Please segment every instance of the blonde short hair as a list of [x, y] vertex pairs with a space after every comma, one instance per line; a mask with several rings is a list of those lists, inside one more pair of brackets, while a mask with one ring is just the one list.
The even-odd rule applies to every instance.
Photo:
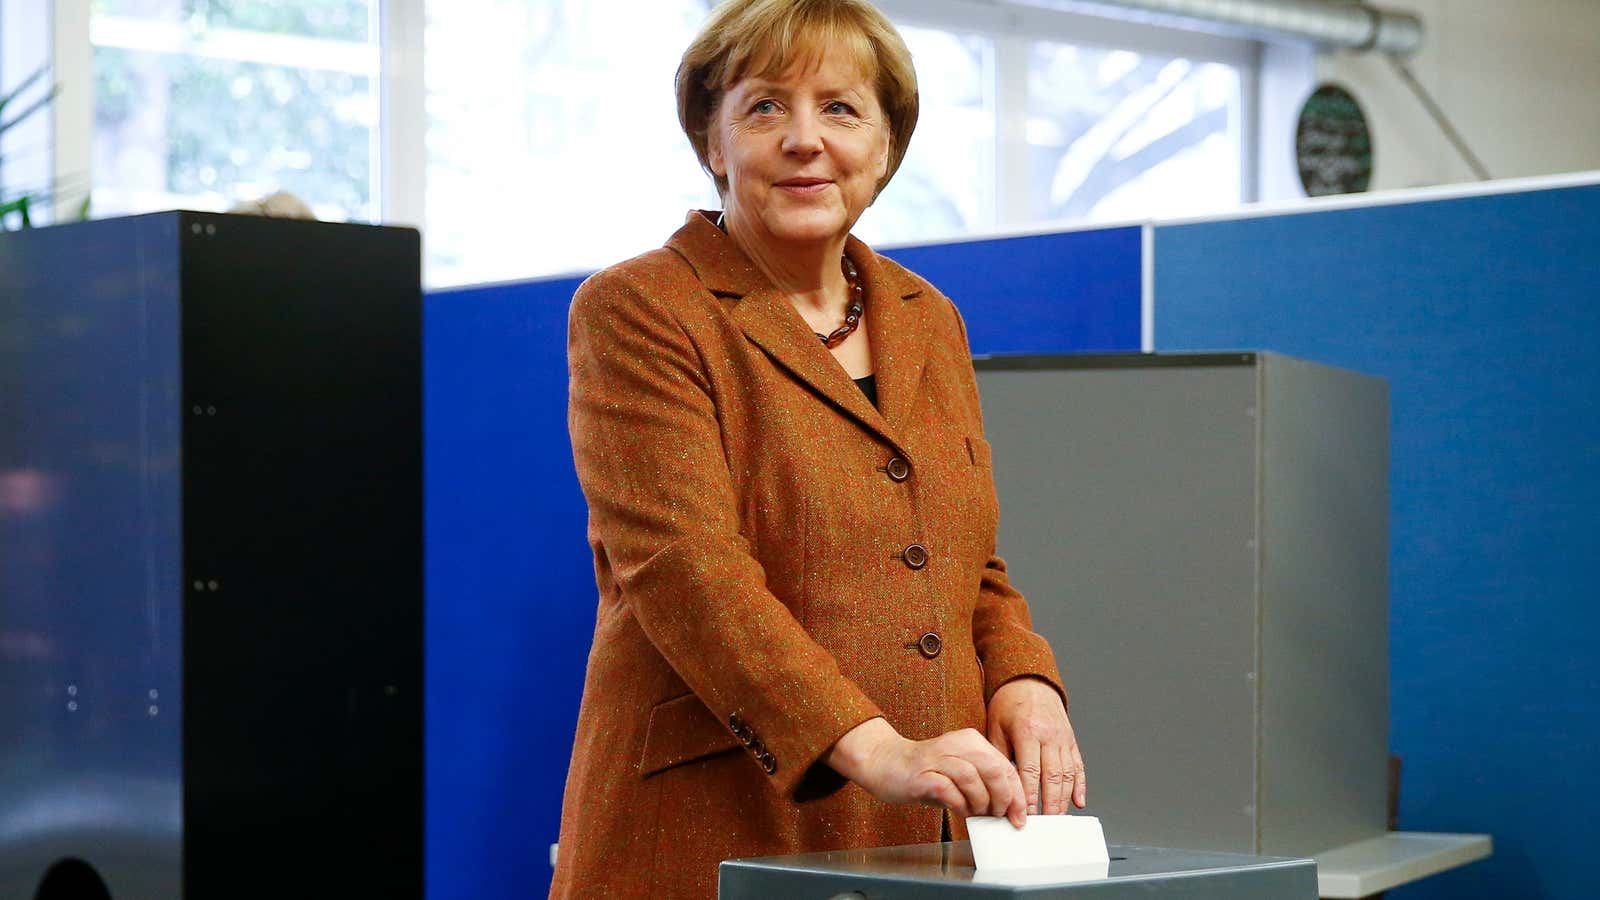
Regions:
[[711, 171], [708, 155], [709, 128], [727, 88], [744, 76], [776, 77], [796, 63], [815, 60], [838, 48], [853, 56], [876, 85], [878, 99], [888, 119], [890, 135], [888, 166], [877, 188], [880, 193], [902, 162], [917, 120], [919, 104], [916, 78], [909, 51], [893, 25], [866, 0], [727, 0], [715, 8], [704, 27], [685, 52], [675, 77], [679, 120], [703, 167], [713, 175], [720, 195], [727, 196], [728, 180]]

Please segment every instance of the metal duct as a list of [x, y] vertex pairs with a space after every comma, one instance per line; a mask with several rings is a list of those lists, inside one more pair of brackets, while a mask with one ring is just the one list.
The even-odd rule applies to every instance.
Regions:
[[1269, 39], [1288, 37], [1310, 40], [1318, 44], [1364, 51], [1377, 50], [1395, 54], [1411, 54], [1421, 45], [1422, 21], [1414, 14], [1384, 10], [1359, 2], [1335, 0], [1057, 0], [1035, 3], [1039, 5], [1113, 14], [1126, 18], [1129, 11], [1145, 14], [1139, 17], [1153, 20], [1172, 19], [1208, 24]]

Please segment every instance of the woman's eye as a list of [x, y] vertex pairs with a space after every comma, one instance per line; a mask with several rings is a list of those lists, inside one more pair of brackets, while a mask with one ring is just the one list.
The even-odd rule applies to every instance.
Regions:
[[777, 104], [772, 99], [758, 101], [752, 108], [754, 112], [764, 115], [771, 114], [777, 111]]
[[827, 105], [826, 110], [830, 115], [848, 115], [854, 112], [853, 108], [846, 103], [839, 101], [832, 101]]

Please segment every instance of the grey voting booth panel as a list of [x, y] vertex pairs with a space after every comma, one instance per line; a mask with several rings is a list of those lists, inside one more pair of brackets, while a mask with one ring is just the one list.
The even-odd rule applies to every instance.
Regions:
[[1311, 855], [1381, 834], [1386, 828], [1388, 684], [1388, 394], [1381, 380], [1269, 353], [994, 358], [978, 361], [980, 388], [1002, 511], [998, 550], [1030, 604], [1036, 630], [1048, 637], [1059, 656], [1088, 770], [1090, 812], [1101, 816], [1109, 840], [1251, 853]]
[[837, 900], [915, 900], [1013, 898], [1036, 900], [1150, 900], [1161, 898], [1192, 900], [1313, 900], [1317, 895], [1316, 865], [1312, 860], [1264, 857], [1135, 846], [1112, 846], [1110, 866], [1092, 874], [1055, 869], [982, 872], [975, 870], [969, 842], [963, 841], [727, 861], [720, 868], [719, 900]]
[[421, 415], [421, 309], [418, 234], [412, 230], [196, 213], [165, 213], [0, 234], [0, 734], [0, 898], [153, 900], [294, 896], [421, 897], [423, 846]]

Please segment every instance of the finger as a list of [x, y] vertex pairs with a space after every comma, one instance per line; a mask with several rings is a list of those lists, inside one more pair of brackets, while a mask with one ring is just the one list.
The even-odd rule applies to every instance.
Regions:
[[977, 767], [971, 762], [961, 757], [951, 756], [945, 758], [940, 770], [954, 783], [961, 793], [964, 804], [963, 810], [952, 807], [952, 812], [963, 816], [986, 815], [989, 808], [989, 794]]
[[1009, 760], [1002, 756], [992, 747], [985, 745], [983, 756], [977, 764], [990, 798], [989, 815], [1000, 817], [1009, 817], [1011, 808], [1017, 803], [1020, 794], [1014, 768]]
[[[957, 734], [962, 749], [960, 754], [974, 764], [984, 782], [989, 798], [988, 816], [1009, 817], [1009, 811], [1020, 797], [1019, 782], [1015, 775], [1015, 769], [1010, 759], [989, 739], [974, 729], [965, 729]], [[1000, 739], [1005, 740], [1002, 732]]]
[[1012, 790], [1011, 801], [1004, 813], [1014, 826], [1020, 828], [1026, 824], [1028, 809], [1025, 790], [1016, 767], [1008, 762], [1007, 767], [1007, 776]]
[[1043, 796], [1043, 813], [1047, 815], [1060, 814], [1063, 810], [1068, 788], [1066, 767], [1062, 759], [1062, 746], [1052, 742], [1041, 749], [1042, 762], [1044, 767], [1042, 792]]
[[993, 725], [990, 730], [989, 741], [1005, 760], [1005, 780], [1009, 790], [1009, 800], [1003, 812], [999, 813], [1012, 821], [1015, 826], [1020, 828], [1024, 825], [1029, 809], [1026, 791], [1013, 759], [1011, 744], [1004, 731], [999, 725]]
[[1080, 809], [1087, 806], [1086, 770], [1081, 753], [1075, 741], [1069, 745], [1070, 761], [1074, 774], [1073, 800]]
[[1038, 812], [1041, 797], [1040, 790], [1041, 766], [1040, 745], [1037, 741], [1025, 739], [1013, 745], [1014, 757], [1024, 793], [1027, 810], [1031, 812]]
[[953, 815], [965, 817], [965, 799], [960, 790], [950, 778], [941, 772], [929, 772], [924, 774], [928, 780], [928, 787], [920, 794], [923, 802], [948, 809]]

